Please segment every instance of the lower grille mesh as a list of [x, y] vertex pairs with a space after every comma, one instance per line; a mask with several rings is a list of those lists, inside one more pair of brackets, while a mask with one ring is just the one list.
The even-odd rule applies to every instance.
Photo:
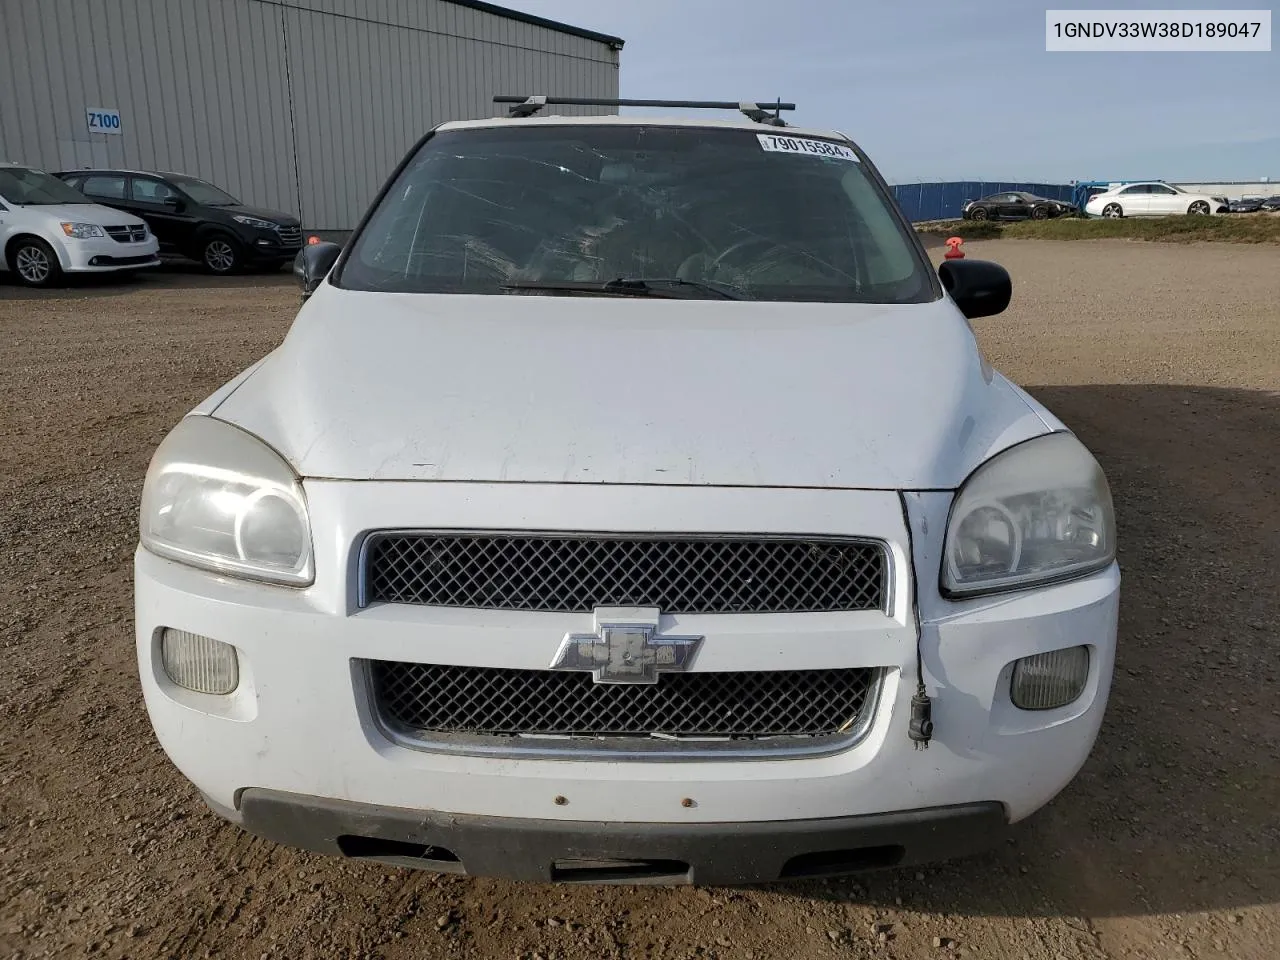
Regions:
[[384, 720], [397, 729], [418, 733], [508, 736], [521, 734], [603, 737], [643, 737], [654, 736], [749, 739], [780, 736], [831, 736], [855, 728], [872, 690], [876, 670], [869, 668], [815, 670], [663, 674], [654, 685], [597, 684], [588, 673], [453, 666], [370, 660], [369, 665], [376, 707]]

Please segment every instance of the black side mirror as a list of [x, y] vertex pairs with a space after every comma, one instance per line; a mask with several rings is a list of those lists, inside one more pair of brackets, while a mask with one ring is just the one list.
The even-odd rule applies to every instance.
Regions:
[[330, 242], [321, 242], [307, 245], [296, 255], [293, 271], [301, 289], [304, 300], [317, 289], [336, 261], [342, 249], [338, 244]]
[[174, 196], [167, 196], [162, 200], [162, 204], [173, 209], [177, 212], [183, 211], [186, 206], [185, 202], [182, 198]]
[[938, 270], [944, 288], [967, 319], [974, 319], [998, 314], [1006, 309], [1011, 299], [1012, 289], [1011, 279], [1008, 273], [1002, 266], [990, 261], [959, 259], [943, 260]]

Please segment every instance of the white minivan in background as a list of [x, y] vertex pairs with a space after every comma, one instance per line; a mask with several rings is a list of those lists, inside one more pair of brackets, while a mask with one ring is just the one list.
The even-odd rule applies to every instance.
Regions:
[[24, 285], [42, 287], [55, 285], [64, 273], [109, 273], [159, 265], [158, 241], [140, 218], [97, 204], [56, 177], [39, 170], [14, 164], [0, 164], [0, 269], [12, 272]]

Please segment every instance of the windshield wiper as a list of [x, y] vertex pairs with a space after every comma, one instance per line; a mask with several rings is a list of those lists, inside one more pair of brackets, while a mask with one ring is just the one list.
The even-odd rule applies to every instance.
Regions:
[[611, 286], [612, 282], [588, 281], [531, 281], [509, 281], [502, 284], [502, 288], [508, 290], [525, 290], [551, 292], [567, 292], [582, 293], [606, 296], [649, 296], [654, 292], [646, 288]]
[[680, 278], [618, 278], [610, 281], [510, 281], [502, 285], [504, 289], [521, 290], [539, 290], [551, 292], [577, 292], [609, 296], [651, 297], [674, 299], [691, 299], [687, 295], [664, 289], [662, 285], [689, 288], [711, 293], [722, 299], [742, 300], [748, 297], [730, 286], [711, 281], [697, 281]]
[[620, 278], [609, 283], [619, 285], [638, 286], [652, 289], [652, 285], [658, 284], [695, 289], [716, 294], [722, 299], [742, 300], [751, 299], [746, 293], [731, 285], [717, 281], [693, 280], [676, 277], [646, 278]]

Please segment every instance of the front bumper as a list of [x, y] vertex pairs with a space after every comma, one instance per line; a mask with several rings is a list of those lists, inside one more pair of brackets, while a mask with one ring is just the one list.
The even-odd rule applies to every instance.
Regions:
[[554, 821], [442, 814], [250, 789], [241, 794], [239, 810], [212, 809], [256, 835], [284, 844], [326, 854], [374, 860], [397, 866], [535, 882], [744, 884], [825, 876], [967, 856], [992, 845], [1006, 830], [1005, 812], [998, 802], [829, 819], [698, 824]]
[[59, 242], [56, 247], [61, 267], [65, 272], [80, 273], [104, 273], [127, 269], [137, 269], [158, 266], [160, 262], [158, 255], [158, 242], [153, 235], [148, 235], [144, 241], [136, 243], [121, 243], [109, 237], [83, 240], [68, 238]]
[[254, 228], [242, 228], [240, 232], [241, 247], [246, 261], [284, 261], [293, 259], [304, 245], [301, 230], [297, 239], [286, 239], [274, 230], [265, 230]]
[[[137, 649], [146, 705], [161, 744], [173, 761], [215, 806], [247, 817], [246, 800], [263, 792], [301, 796], [304, 808], [333, 803], [397, 809], [422, 822], [459, 818], [534, 819], [546, 828], [600, 832], [595, 825], [610, 823], [664, 830], [702, 825], [712, 837], [739, 824], [768, 823], [785, 834], [796, 822], [838, 820], [929, 808], [997, 804], [1003, 823], [1028, 816], [1065, 786], [1085, 761], [1102, 720], [1113, 666], [1119, 575], [1114, 567], [1085, 579], [1016, 594], [954, 602], [938, 597], [936, 564], [951, 494], [915, 494], [910, 534], [897, 493], [873, 491], [307, 481], [315, 542], [316, 583], [302, 591], [229, 580], [138, 551], [135, 564]], [[706, 636], [693, 670], [824, 669], [851, 666], [881, 667], [884, 679], [870, 725], [860, 740], [835, 753], [779, 759], [612, 760], [467, 755], [412, 748], [386, 735], [362, 679], [361, 661], [377, 659], [540, 670], [548, 668], [565, 633], [592, 630], [592, 615], [473, 611], [384, 604], [361, 608], [357, 602], [358, 543], [369, 529], [460, 529], [751, 532], [756, 534], [810, 532], [881, 539], [889, 545], [895, 582], [888, 612], [663, 617], [663, 632]], [[240, 660], [240, 688], [223, 698], [191, 693], [171, 683], [159, 661], [159, 633], [168, 626], [234, 643]], [[1090, 675], [1083, 695], [1068, 706], [1036, 713], [1016, 709], [1008, 698], [1012, 663], [1021, 657], [1081, 644], [1091, 648]], [[936, 730], [930, 749], [917, 751], [907, 735], [918, 637]], [[603, 841], [597, 853], [619, 849]]]

